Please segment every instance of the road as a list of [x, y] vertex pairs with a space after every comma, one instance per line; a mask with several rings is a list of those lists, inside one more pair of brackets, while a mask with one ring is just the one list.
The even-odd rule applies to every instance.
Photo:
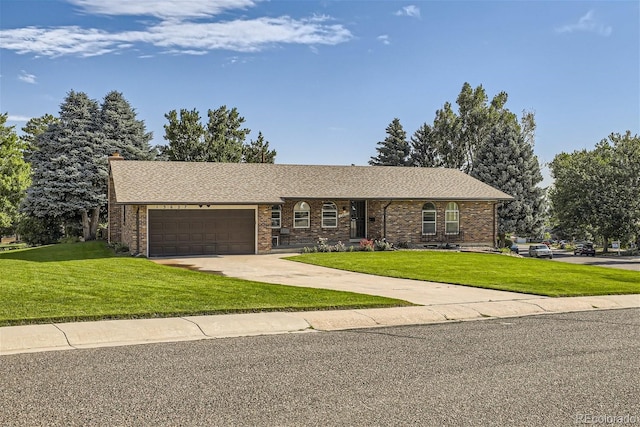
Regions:
[[[614, 268], [625, 269], [640, 272], [640, 256], [617, 256], [612, 254], [605, 256], [600, 255], [595, 257], [587, 256], [575, 256], [572, 251], [557, 249], [552, 249], [554, 260], [568, 263], [600, 266]], [[528, 250], [529, 244], [519, 244], [520, 254], [525, 257], [529, 257]]]
[[421, 326], [370, 329], [325, 333], [306, 333], [3, 356], [0, 360], [0, 426], [64, 425], [69, 426], [181, 425], [185, 426], [388, 425], [539, 425], [559, 426], [614, 419], [640, 422], [640, 309], [585, 312]]

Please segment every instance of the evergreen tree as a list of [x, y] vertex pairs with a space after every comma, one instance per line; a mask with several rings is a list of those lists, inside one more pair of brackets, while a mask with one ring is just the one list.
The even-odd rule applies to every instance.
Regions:
[[417, 167], [436, 167], [441, 166], [441, 161], [438, 155], [437, 147], [434, 145], [433, 132], [432, 127], [425, 123], [413, 134], [410, 140], [411, 147], [410, 156], [410, 165]]
[[249, 128], [240, 128], [245, 121], [244, 117], [241, 117], [235, 107], [230, 110], [224, 105], [215, 110], [208, 110], [208, 117], [209, 119], [205, 136], [206, 155], [207, 161], [216, 162], [229, 162], [234, 163], [241, 162], [243, 157], [243, 148], [246, 137], [250, 132]]
[[276, 154], [277, 154], [275, 150], [269, 150], [269, 142], [264, 140], [264, 136], [259, 131], [257, 139], [244, 146], [243, 153], [243, 161], [247, 163], [274, 163]]
[[17, 223], [20, 202], [24, 197], [30, 182], [30, 169], [29, 164], [24, 161], [23, 152], [28, 145], [18, 137], [13, 126], [6, 126], [8, 114], [0, 114], [0, 236], [5, 231], [12, 231]]
[[49, 125], [47, 130], [36, 138], [36, 148], [32, 157], [33, 178], [23, 208], [27, 213], [40, 218], [53, 217], [68, 223], [80, 216], [85, 240], [94, 239], [97, 231], [100, 207], [106, 204], [106, 188], [108, 147], [104, 135], [100, 130], [99, 109], [97, 102], [89, 98], [85, 93], [70, 91], [60, 108], [59, 122]]
[[117, 151], [122, 154], [125, 159], [130, 160], [153, 160], [156, 156], [156, 150], [149, 145], [152, 138], [152, 133], [147, 133], [144, 121], [136, 119], [136, 115], [135, 111], [121, 93], [116, 91], [112, 91], [106, 95], [103, 101], [100, 112], [100, 129], [104, 135], [107, 146], [110, 152]]
[[27, 162], [30, 162], [31, 156], [36, 144], [37, 137], [48, 129], [49, 125], [59, 122], [59, 119], [50, 114], [45, 114], [44, 116], [33, 118], [26, 122], [25, 126], [21, 130], [25, 133], [20, 137], [26, 144], [24, 152], [24, 157]]
[[195, 109], [189, 111], [185, 109], [181, 109], [179, 118], [175, 109], [164, 115], [170, 123], [164, 125], [165, 133], [164, 139], [170, 143], [160, 148], [162, 155], [171, 161], [207, 161], [204, 146], [204, 138], [205, 130], [200, 121], [200, 117], [199, 112]]
[[500, 243], [504, 245], [505, 233], [510, 232], [515, 232], [522, 235], [536, 235], [541, 232], [545, 217], [545, 205], [544, 190], [536, 186], [543, 180], [538, 160], [533, 151], [533, 147], [526, 142], [517, 123], [511, 122], [496, 126], [492, 130], [486, 142], [479, 147], [475, 154], [471, 175], [483, 182], [492, 186], [514, 197], [513, 201], [505, 202], [498, 208], [499, 224], [499, 235]]
[[378, 142], [378, 146], [376, 149], [378, 153], [377, 157], [372, 157], [368, 164], [376, 166], [407, 166], [411, 163], [409, 157], [410, 151], [410, 147], [406, 138], [406, 134], [398, 118], [394, 118], [392, 122], [386, 128], [387, 137], [382, 141]]
[[238, 112], [235, 107], [229, 111], [225, 105], [215, 110], [208, 110], [208, 122], [206, 127], [201, 124], [199, 112], [195, 109], [190, 111], [181, 109], [179, 119], [175, 109], [164, 116], [169, 120], [169, 124], [164, 126], [165, 130], [165, 139], [170, 142], [168, 146], [161, 147], [161, 154], [172, 161], [230, 162], [241, 162], [243, 158], [244, 140], [251, 130], [241, 127], [245, 120]]

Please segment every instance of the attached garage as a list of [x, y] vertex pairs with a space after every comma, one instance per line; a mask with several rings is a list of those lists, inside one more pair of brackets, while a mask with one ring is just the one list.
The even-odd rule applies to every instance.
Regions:
[[253, 209], [149, 209], [148, 214], [148, 230], [149, 256], [173, 256], [206, 255], [251, 254], [255, 253], [256, 243], [255, 239], [256, 229], [255, 217], [257, 212]]

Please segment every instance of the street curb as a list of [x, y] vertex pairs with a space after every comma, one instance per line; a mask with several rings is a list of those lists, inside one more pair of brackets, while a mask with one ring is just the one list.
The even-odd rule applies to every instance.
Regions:
[[293, 312], [274, 312], [129, 320], [114, 320], [0, 327], [0, 356], [23, 353], [157, 343], [187, 341], [219, 338], [318, 331], [331, 331], [366, 328], [440, 323], [486, 319], [517, 317], [568, 312], [634, 308], [640, 308], [640, 295], [615, 295], [609, 296], [557, 298], [533, 298], [525, 300], [500, 301], [389, 308]]

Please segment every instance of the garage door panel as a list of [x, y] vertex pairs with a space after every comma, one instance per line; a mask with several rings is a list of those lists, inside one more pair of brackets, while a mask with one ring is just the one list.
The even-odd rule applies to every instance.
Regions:
[[255, 252], [255, 210], [250, 209], [198, 210], [179, 210], [149, 210], [149, 256], [156, 256], [227, 254], [246, 254]]

